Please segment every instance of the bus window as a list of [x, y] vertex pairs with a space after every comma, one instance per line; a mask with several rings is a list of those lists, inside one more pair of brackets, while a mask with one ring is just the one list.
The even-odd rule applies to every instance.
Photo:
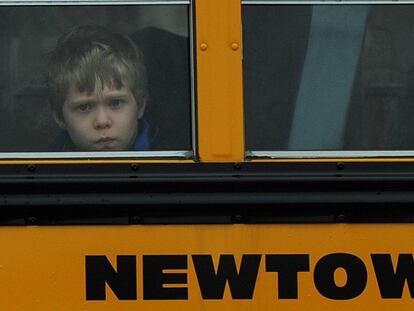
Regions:
[[0, 158], [31, 157], [37, 158], [50, 157], [107, 157], [172, 156], [187, 157], [193, 154], [193, 116], [191, 30], [191, 1], [153, 1], [130, 1], [127, 6], [118, 4], [114, 1], [109, 5], [89, 5], [87, 1], [49, 1], [40, 5], [38, 1], [2, 1], [0, 8], [0, 33], [2, 45], [0, 57]]
[[330, 152], [341, 151], [335, 154], [353, 156], [374, 154], [395, 155], [413, 154], [414, 145], [412, 108], [414, 89], [413, 54], [414, 37], [412, 33], [414, 5], [377, 5], [348, 3], [338, 4], [303, 4], [299, 3], [278, 5], [275, 1], [265, 2], [245, 1], [243, 7], [244, 85], [246, 148], [253, 155], [297, 156], [304, 155], [319, 156]]

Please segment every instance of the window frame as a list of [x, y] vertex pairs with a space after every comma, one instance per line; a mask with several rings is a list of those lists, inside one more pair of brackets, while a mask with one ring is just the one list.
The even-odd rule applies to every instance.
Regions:
[[[337, 150], [303, 150], [263, 150], [249, 150], [245, 149], [245, 159], [248, 161], [264, 162], [273, 161], [301, 162], [318, 161], [323, 162], [327, 160], [338, 161], [369, 161], [376, 162], [387, 161], [385, 162], [393, 161], [397, 162], [402, 161], [414, 161], [414, 150]], [[409, 4], [414, 5], [414, 1], [405, 0], [401, 1], [377, 0], [358, 0], [330, 1], [295, 0], [241, 0], [241, 6], [270, 5], [321, 5], [336, 5], [340, 6], [349, 5], [387, 5], [385, 4], [398, 5]]]
[[191, 136], [190, 141], [191, 145], [189, 150], [177, 150], [135, 151], [93, 152], [0, 152], [0, 162], [6, 163], [15, 160], [20, 162], [22, 160], [61, 160], [60, 162], [68, 160], [84, 160], [90, 163], [90, 159], [103, 160], [111, 160], [115, 161], [125, 159], [136, 160], [149, 159], [147, 160], [168, 159], [175, 160], [180, 159], [184, 160], [197, 158], [197, 131], [196, 116], [197, 104], [196, 106], [195, 74], [196, 66], [194, 52], [194, 0], [92, 0], [16, 0], [12, 1], [8, 0], [0, 1], [0, 7], [19, 7], [46, 6], [50, 7], [57, 6], [127, 6], [131, 5], [138, 6], [155, 6], [178, 5], [186, 5], [188, 13], [188, 38], [189, 58], [190, 104], [190, 108]]

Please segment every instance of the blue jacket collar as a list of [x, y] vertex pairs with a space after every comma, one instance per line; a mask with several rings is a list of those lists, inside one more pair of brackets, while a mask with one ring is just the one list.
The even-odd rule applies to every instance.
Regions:
[[[148, 122], [142, 118], [139, 123], [139, 130], [135, 142], [132, 147], [131, 151], [146, 151], [150, 150], [150, 142], [149, 131], [150, 127]], [[62, 130], [57, 136], [52, 143], [50, 147], [50, 151], [61, 152], [65, 152], [75, 151], [74, 146], [67, 132]]]

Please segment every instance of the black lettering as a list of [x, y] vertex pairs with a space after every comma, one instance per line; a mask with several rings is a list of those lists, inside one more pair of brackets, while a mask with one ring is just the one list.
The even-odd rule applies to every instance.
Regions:
[[284, 254], [278, 255], [266, 255], [266, 272], [278, 272], [278, 298], [283, 299], [298, 299], [298, 277], [297, 275], [299, 271], [309, 271], [309, 255], [301, 254], [294, 255]]
[[243, 255], [242, 258], [239, 273], [237, 270], [234, 257], [233, 255], [221, 255], [219, 259], [218, 269], [216, 274], [213, 261], [211, 255], [193, 255], [192, 257], [198, 281], [203, 299], [221, 299], [223, 298], [226, 282], [228, 281], [231, 293], [233, 299], [252, 299], [255, 286], [261, 258], [261, 255]]
[[398, 260], [395, 273], [390, 254], [372, 254], [371, 257], [373, 264], [378, 284], [382, 298], [401, 298], [403, 293], [405, 282], [407, 282], [411, 298], [414, 298], [414, 262], [412, 254], [399, 254]]
[[119, 300], [137, 300], [136, 261], [136, 256], [117, 256], [117, 267], [116, 272], [106, 256], [86, 256], [85, 261], [86, 283], [86, 300], [105, 300], [106, 298], [105, 284], [107, 283]]
[[144, 286], [143, 291], [145, 300], [183, 300], [188, 299], [188, 289], [183, 287], [164, 287], [164, 284], [187, 284], [187, 273], [164, 273], [163, 270], [168, 269], [187, 269], [187, 255], [143, 255], [143, 280]]
[[[314, 272], [314, 279], [315, 285], [320, 294], [330, 299], [341, 300], [351, 299], [360, 295], [365, 289], [367, 281], [367, 271], [365, 266], [361, 259], [353, 255], [344, 253], [336, 253], [327, 255], [320, 259], [316, 265]], [[338, 286], [335, 284], [334, 273], [339, 268], [343, 268], [347, 274], [347, 280], [345, 286]]]

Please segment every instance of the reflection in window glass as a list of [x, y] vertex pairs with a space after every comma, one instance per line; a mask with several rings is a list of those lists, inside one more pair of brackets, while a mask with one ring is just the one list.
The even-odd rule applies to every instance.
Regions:
[[414, 150], [414, 144], [414, 86], [414, 32], [414, 6], [410, 5], [245, 5], [243, 9], [244, 61], [244, 88], [246, 119], [246, 150], [266, 151], [303, 150]]
[[[0, 6], [0, 33], [2, 45], [0, 60], [0, 152], [103, 151], [144, 151], [191, 150], [191, 96], [189, 40], [189, 9], [187, 5], [127, 5], [107, 6]], [[60, 44], [58, 48], [57, 42], [60, 37]]]

